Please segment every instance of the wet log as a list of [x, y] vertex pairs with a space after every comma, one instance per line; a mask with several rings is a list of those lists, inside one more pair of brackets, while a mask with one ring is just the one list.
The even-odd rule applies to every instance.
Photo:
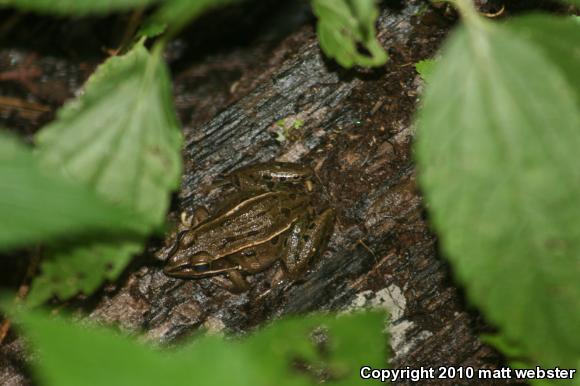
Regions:
[[[202, 205], [212, 208], [226, 195], [211, 183], [221, 175], [244, 165], [272, 160], [295, 162], [312, 166], [325, 191], [328, 203], [337, 210], [337, 223], [326, 252], [299, 281], [271, 287], [269, 282], [274, 270], [249, 277], [252, 290], [240, 295], [231, 294], [207, 279], [185, 281], [166, 277], [161, 271], [161, 265], [148, 265], [129, 277], [127, 282], [113, 297], [103, 299], [90, 316], [95, 319], [122, 325], [131, 330], [144, 329], [151, 340], [171, 342], [200, 328], [236, 333], [247, 332], [281, 316], [324, 310], [337, 311], [369, 307], [382, 307], [389, 310], [392, 354], [391, 364], [396, 367], [410, 367], [451, 365], [496, 368], [501, 360], [497, 353], [481, 343], [477, 336], [484, 326], [477, 314], [469, 312], [461, 293], [456, 287], [445, 261], [438, 255], [436, 238], [429, 228], [421, 196], [417, 188], [412, 152], [413, 136], [412, 115], [417, 103], [421, 82], [414, 69], [414, 63], [433, 54], [447, 31], [446, 20], [433, 13], [419, 17], [421, 4], [408, 3], [399, 9], [384, 9], [378, 25], [380, 42], [389, 49], [391, 60], [383, 69], [370, 71], [342, 69], [321, 54], [312, 25], [308, 26], [281, 42], [272, 53], [273, 61], [262, 75], [254, 73], [241, 78], [248, 92], [207, 121], [200, 122], [193, 113], [185, 123], [186, 141], [184, 156], [187, 165], [174, 215]], [[284, 138], [274, 138], [282, 126], [291, 127], [294, 121], [304, 125], [289, 131]], [[177, 77], [187, 79], [187, 72]]]
[[[164, 242], [153, 242], [120, 281], [103, 291], [87, 306], [91, 319], [145, 335], [149, 340], [165, 343], [176, 342], [201, 328], [235, 334], [249, 332], [279, 317], [318, 311], [341, 311], [365, 308], [385, 308], [390, 314], [390, 365], [397, 368], [447, 365], [496, 368], [503, 363], [499, 354], [481, 342], [477, 335], [488, 329], [476, 312], [470, 310], [444, 259], [438, 254], [437, 239], [430, 228], [417, 181], [412, 152], [414, 133], [412, 118], [423, 85], [412, 64], [433, 55], [450, 28], [450, 22], [433, 10], [426, 11], [422, 2], [408, 2], [398, 8], [384, 8], [378, 23], [379, 38], [392, 59], [378, 70], [344, 70], [322, 55], [311, 22], [283, 39], [273, 38], [266, 44], [259, 41], [237, 51], [211, 55], [175, 73], [176, 102], [187, 139], [183, 152], [185, 167], [183, 181], [170, 216], [173, 220], [201, 205], [213, 208], [228, 194], [212, 183], [222, 174], [248, 164], [273, 160], [300, 163], [314, 168], [322, 199], [337, 211], [337, 220], [327, 250], [301, 279], [272, 286], [271, 281], [277, 267], [249, 277], [250, 291], [233, 295], [209, 279], [181, 280], [164, 276], [159, 256]], [[2, 381], [19, 372], [17, 365], [15, 371], [3, 373]], [[443, 381], [430, 384], [457, 384]], [[2, 358], [8, 358], [4, 347]]]

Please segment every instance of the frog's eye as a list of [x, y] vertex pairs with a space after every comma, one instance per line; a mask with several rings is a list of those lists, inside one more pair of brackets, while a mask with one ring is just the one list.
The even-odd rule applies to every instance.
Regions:
[[210, 268], [210, 264], [208, 263], [200, 263], [192, 266], [193, 270], [198, 273], [202, 273], [208, 271]]

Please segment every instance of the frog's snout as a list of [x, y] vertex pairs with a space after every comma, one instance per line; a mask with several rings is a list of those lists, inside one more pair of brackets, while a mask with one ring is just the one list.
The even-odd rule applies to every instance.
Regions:
[[166, 262], [163, 270], [166, 275], [174, 277], [179, 277], [181, 272], [186, 269], [188, 264], [187, 260], [173, 254], [168, 258]]

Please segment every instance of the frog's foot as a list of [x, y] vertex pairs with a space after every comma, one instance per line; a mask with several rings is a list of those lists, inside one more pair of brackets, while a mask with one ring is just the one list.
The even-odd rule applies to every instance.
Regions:
[[170, 257], [176, 253], [179, 248], [181, 239], [184, 237], [188, 230], [179, 225], [176, 229], [172, 230], [171, 234], [169, 236], [165, 241], [165, 245], [155, 253], [156, 257], [163, 261], [169, 261]]
[[288, 271], [285, 266], [284, 264], [280, 264], [276, 269], [274, 273], [270, 279], [270, 288], [268, 292], [273, 288], [283, 284], [287, 281], [288, 276]]
[[225, 289], [232, 293], [237, 294], [245, 292], [249, 289], [249, 285], [247, 281], [240, 271], [228, 271], [228, 278], [221, 276], [216, 276], [211, 278], [212, 282]]
[[329, 208], [316, 217], [311, 221], [307, 218], [300, 221], [294, 225], [288, 237], [285, 256], [282, 257], [282, 261], [289, 278], [293, 280], [297, 278], [304, 272], [312, 258], [320, 251], [324, 249], [332, 231], [335, 215], [334, 210]]
[[194, 211], [191, 218], [191, 227], [195, 227], [209, 218], [209, 214], [208, 210], [204, 207], [199, 207], [194, 210]]
[[208, 210], [204, 207], [196, 208], [192, 214], [186, 212], [182, 212], [180, 216], [180, 220], [179, 229], [187, 229], [194, 228], [202, 222], [206, 220], [209, 216]]

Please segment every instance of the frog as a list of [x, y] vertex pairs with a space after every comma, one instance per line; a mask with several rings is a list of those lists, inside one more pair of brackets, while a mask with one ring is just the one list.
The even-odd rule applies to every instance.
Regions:
[[246, 292], [250, 287], [246, 276], [265, 271], [279, 261], [282, 279], [296, 280], [306, 271], [311, 261], [325, 249], [334, 226], [335, 212], [334, 208], [326, 207], [319, 211], [314, 203], [313, 186], [314, 171], [309, 167], [292, 163], [268, 162], [242, 167], [226, 175], [219, 183], [233, 186], [233, 191], [211, 215], [205, 208], [197, 208], [191, 227], [180, 232], [164, 266], [164, 273], [171, 277], [185, 279], [213, 277], [218, 284], [234, 293]]

